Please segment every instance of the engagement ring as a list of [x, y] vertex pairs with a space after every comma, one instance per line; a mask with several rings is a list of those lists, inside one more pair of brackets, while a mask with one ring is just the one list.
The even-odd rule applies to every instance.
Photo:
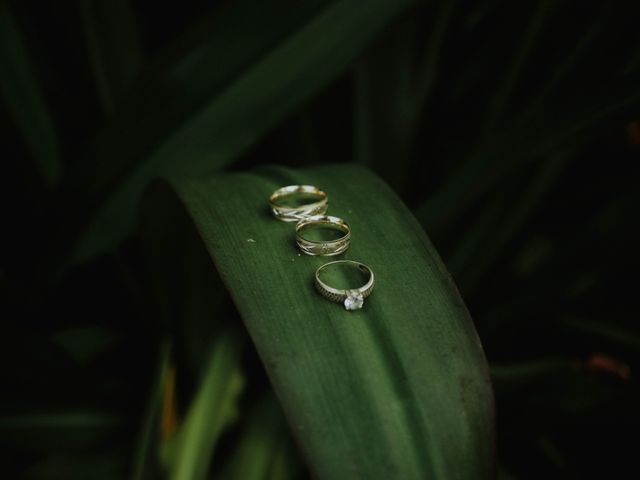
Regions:
[[[374, 285], [374, 275], [372, 270], [367, 266], [359, 262], [347, 260], [340, 260], [325, 264], [316, 270], [314, 279], [316, 288], [322, 296], [331, 301], [343, 304], [346, 310], [357, 310], [363, 307], [364, 301], [372, 292]], [[356, 268], [361, 273], [366, 282], [361, 287], [353, 289], [339, 289], [329, 286], [320, 279], [321, 272], [328, 267], [342, 265], [352, 268]]]

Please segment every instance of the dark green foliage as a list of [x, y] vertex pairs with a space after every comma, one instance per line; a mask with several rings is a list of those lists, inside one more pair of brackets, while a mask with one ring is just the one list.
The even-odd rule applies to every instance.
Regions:
[[[630, 2], [376, 1], [183, 2], [170, 7], [142, 0], [51, 2], [0, 0], [0, 127], [2, 131], [0, 298], [1, 340], [0, 432], [3, 478], [155, 478], [163, 472], [190, 477], [197, 472], [215, 478], [306, 478], [317, 460], [298, 449], [304, 438], [293, 439], [278, 404], [291, 408], [277, 387], [278, 401], [240, 320], [248, 315], [234, 307], [190, 219], [170, 196], [147, 198], [140, 213], [140, 196], [155, 175], [169, 176], [175, 185], [212, 185], [220, 170], [246, 172], [277, 163], [291, 167], [352, 162], [367, 166], [391, 186], [419, 220], [451, 272], [473, 318], [491, 368], [496, 401], [499, 474], [505, 478], [620, 478], [635, 461], [635, 445], [624, 440], [640, 428], [638, 380], [640, 336], [636, 323], [637, 217], [640, 141], [640, 42], [637, 32], [638, 8]], [[379, 251], [365, 242], [374, 232], [356, 232], [369, 256]], [[364, 182], [343, 195], [356, 197]], [[429, 465], [415, 450], [415, 465]], [[244, 202], [258, 193], [239, 191]]]

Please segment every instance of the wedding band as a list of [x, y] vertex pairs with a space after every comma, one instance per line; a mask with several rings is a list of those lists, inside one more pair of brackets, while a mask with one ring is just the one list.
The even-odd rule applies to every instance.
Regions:
[[[324, 214], [328, 207], [328, 197], [326, 193], [314, 186], [306, 185], [291, 185], [279, 189], [272, 193], [269, 199], [269, 202], [272, 215], [279, 220], [289, 222], [297, 221], [308, 216], [313, 215]], [[318, 198], [304, 205], [290, 206], [282, 202], [288, 197], [292, 198], [301, 194], [307, 194]]]
[[[314, 279], [315, 286], [319, 293], [325, 298], [331, 301], [343, 304], [346, 310], [353, 310], [362, 309], [365, 299], [372, 293], [374, 285], [374, 275], [372, 270], [367, 266], [359, 262], [347, 260], [340, 260], [324, 264], [316, 270]], [[329, 286], [320, 279], [320, 272], [325, 268], [331, 265], [337, 264], [345, 264], [357, 268], [369, 278], [363, 286], [355, 289], [337, 289]]]
[[[303, 252], [309, 255], [332, 256], [342, 253], [348, 249], [351, 236], [350, 226], [343, 220], [335, 216], [317, 215], [304, 218], [297, 223], [296, 228], [296, 243]], [[303, 238], [303, 232], [310, 230], [315, 227], [328, 227], [344, 234], [335, 240], [314, 240]]]

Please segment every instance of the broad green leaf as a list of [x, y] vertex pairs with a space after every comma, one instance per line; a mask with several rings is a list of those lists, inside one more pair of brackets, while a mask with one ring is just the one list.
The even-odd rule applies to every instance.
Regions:
[[[122, 162], [116, 157], [107, 157], [100, 165], [91, 165], [98, 189], [90, 195], [109, 196], [100, 206], [76, 245], [73, 261], [80, 262], [95, 254], [111, 247], [125, 236], [134, 224], [137, 200], [150, 178], [159, 173], [185, 173], [198, 174], [219, 169], [230, 164], [265, 134], [346, 69], [355, 57], [388, 22], [413, 2], [409, 0], [371, 0], [366, 6], [346, 0], [332, 2], [296, 31], [282, 40], [258, 61], [247, 66], [238, 76], [212, 95], [197, 111], [155, 145], [151, 153], [113, 172], [112, 165]], [[212, 62], [222, 69], [219, 58], [203, 58], [199, 62]], [[140, 151], [139, 144], [127, 146], [134, 151]], [[147, 129], [147, 125], [138, 121], [138, 128]], [[167, 102], [165, 97], [155, 99], [160, 103]]]
[[[494, 471], [493, 418], [492, 393], [483, 352], [467, 310], [440, 259], [418, 223], [391, 190], [369, 171], [355, 166], [333, 165], [299, 171], [277, 168], [251, 173], [223, 174], [171, 181], [175, 192], [194, 222], [217, 270], [226, 285], [263, 362], [309, 468], [316, 478], [442, 478], [475, 479], [492, 478]], [[362, 310], [351, 312], [319, 296], [312, 287], [313, 272], [328, 259], [303, 255], [294, 248], [293, 225], [274, 220], [269, 214], [266, 199], [279, 186], [302, 183], [319, 185], [330, 194], [330, 213], [349, 220], [354, 236], [346, 257], [368, 263], [376, 274], [376, 288]], [[149, 195], [172, 196], [172, 190], [159, 188]]]
[[36, 72], [29, 55], [28, 49], [17, 22], [6, 1], [2, 0], [0, 4], [0, 95], [20, 132], [35, 162], [41, 177], [46, 186], [50, 188], [55, 187], [60, 178], [61, 170], [58, 137], [43, 94]]

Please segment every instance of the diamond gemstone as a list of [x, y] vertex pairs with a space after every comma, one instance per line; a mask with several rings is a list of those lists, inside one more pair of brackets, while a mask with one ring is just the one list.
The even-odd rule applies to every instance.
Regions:
[[363, 308], [364, 298], [361, 293], [348, 293], [344, 301], [344, 306], [346, 310], [355, 310]]

